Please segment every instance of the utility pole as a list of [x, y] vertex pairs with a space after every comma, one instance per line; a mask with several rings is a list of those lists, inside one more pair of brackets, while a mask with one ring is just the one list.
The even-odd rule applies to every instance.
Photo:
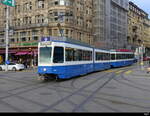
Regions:
[[5, 71], [8, 71], [8, 56], [9, 42], [8, 38], [9, 40], [9, 34], [8, 36], [9, 30], [9, 6], [7, 6], [6, 9], [6, 36], [5, 34], [6, 38], [6, 47], [5, 60], [6, 67]]

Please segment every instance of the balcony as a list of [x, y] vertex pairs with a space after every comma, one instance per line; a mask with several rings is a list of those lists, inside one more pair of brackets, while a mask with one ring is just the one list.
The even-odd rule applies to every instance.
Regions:
[[48, 23], [41, 23], [37, 24], [30, 24], [18, 26], [11, 27], [16, 30], [25, 29], [35, 28], [40, 27], [47, 27], [48, 25]]

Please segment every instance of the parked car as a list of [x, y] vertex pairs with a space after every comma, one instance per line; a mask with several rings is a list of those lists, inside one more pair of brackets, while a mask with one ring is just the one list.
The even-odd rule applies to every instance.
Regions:
[[149, 61], [150, 59], [150, 57], [145, 57], [144, 56], [143, 61]]
[[[8, 70], [14, 71], [18, 71], [26, 69], [24, 68], [26, 67], [22, 64], [15, 63], [11, 62], [8, 66]], [[2, 71], [6, 69], [5, 63], [1, 63], [0, 66], [0, 71]]]

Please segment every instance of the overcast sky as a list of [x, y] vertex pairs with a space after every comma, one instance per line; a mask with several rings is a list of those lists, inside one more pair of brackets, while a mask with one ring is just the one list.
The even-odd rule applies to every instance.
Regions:
[[[142, 9], [150, 15], [150, 0], [129, 0], [133, 2]], [[149, 15], [149, 17], [150, 17], [150, 16]]]

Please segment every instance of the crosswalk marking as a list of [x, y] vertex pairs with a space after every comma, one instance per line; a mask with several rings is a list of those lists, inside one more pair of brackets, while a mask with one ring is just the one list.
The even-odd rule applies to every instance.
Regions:
[[106, 70], [108, 71], [104, 71], [107, 72], [115, 72], [115, 70]]
[[128, 75], [132, 73], [133, 71], [132, 72], [131, 70], [124, 73], [127, 75]]
[[116, 74], [119, 74], [123, 72], [125, 70], [119, 70], [121, 71], [117, 71]]

